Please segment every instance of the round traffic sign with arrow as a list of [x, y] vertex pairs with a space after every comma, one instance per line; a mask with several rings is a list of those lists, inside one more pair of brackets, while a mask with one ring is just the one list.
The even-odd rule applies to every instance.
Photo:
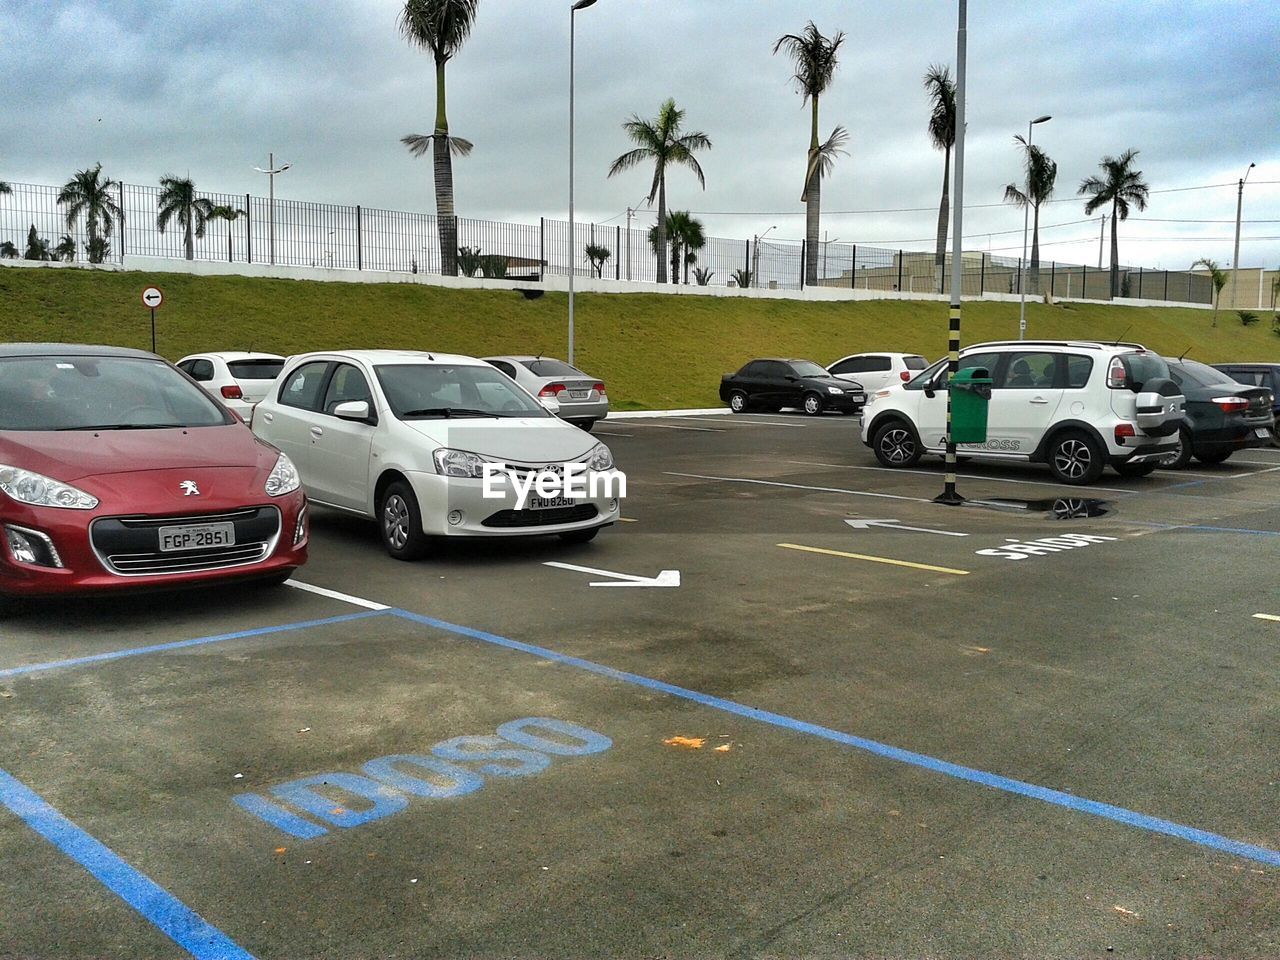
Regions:
[[152, 286], [145, 288], [141, 295], [141, 300], [144, 306], [154, 309], [162, 305], [164, 297], [162, 292], [159, 288]]

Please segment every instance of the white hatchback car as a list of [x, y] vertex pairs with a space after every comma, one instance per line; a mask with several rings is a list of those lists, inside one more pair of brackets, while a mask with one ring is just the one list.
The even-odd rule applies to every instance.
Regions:
[[264, 397], [285, 364], [285, 357], [273, 354], [235, 351], [196, 354], [184, 358], [175, 365], [199, 383], [202, 388], [243, 420], [248, 421], [254, 405]]
[[572, 468], [599, 475], [613, 471], [610, 449], [566, 422], [488, 363], [470, 357], [405, 351], [355, 350], [290, 357], [277, 388], [255, 408], [251, 425], [255, 434], [285, 451], [296, 465], [308, 496], [315, 502], [377, 520], [388, 552], [397, 559], [416, 559], [429, 551], [433, 536], [487, 537], [554, 534], [569, 542], [585, 543], [620, 516], [616, 493], [599, 484], [586, 495], [530, 496], [523, 506], [512, 488], [485, 490], [486, 465], [522, 480], [533, 474], [567, 475]]
[[923, 356], [900, 353], [862, 353], [844, 357], [828, 365], [827, 369], [837, 378], [857, 383], [863, 387], [868, 396], [885, 387], [909, 380], [929, 365]]

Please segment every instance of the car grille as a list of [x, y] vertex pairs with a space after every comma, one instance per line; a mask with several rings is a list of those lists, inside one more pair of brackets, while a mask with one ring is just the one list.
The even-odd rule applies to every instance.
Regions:
[[[150, 576], [218, 570], [254, 564], [268, 557], [278, 541], [281, 519], [276, 507], [260, 507], [216, 514], [191, 514], [161, 517], [114, 517], [95, 520], [90, 529], [91, 545], [98, 558], [110, 572], [122, 576]], [[163, 526], [229, 522], [233, 524], [236, 537], [235, 545], [210, 547], [173, 552], [159, 552], [159, 528]]]
[[540, 510], [504, 510], [496, 512], [482, 522], [483, 526], [493, 528], [521, 528], [558, 525], [586, 521], [594, 518], [599, 514], [594, 504], [580, 504], [569, 507], [563, 507]]

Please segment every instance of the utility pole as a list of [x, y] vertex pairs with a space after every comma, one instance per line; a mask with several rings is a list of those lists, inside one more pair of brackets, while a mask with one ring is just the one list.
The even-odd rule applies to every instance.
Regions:
[[949, 315], [948, 368], [944, 492], [934, 501], [945, 505], [961, 505], [965, 500], [956, 491], [956, 445], [952, 436], [952, 390], [959, 368], [961, 317], [961, 283], [963, 270], [962, 229], [964, 170], [966, 56], [967, 38], [967, 0], [959, 0], [957, 40], [956, 110], [955, 164], [952, 219], [953, 230]]
[[626, 279], [630, 282], [632, 278], [631, 271], [631, 240], [632, 220], [635, 212], [629, 206], [626, 211], [627, 225], [626, 258], [627, 258], [626, 269]]
[[269, 152], [269, 161], [267, 169], [255, 167], [255, 171], [269, 175], [269, 261], [271, 265], [275, 265], [274, 228], [274, 176], [282, 173], [291, 167], [291, 163], [282, 163], [278, 169], [274, 163], [274, 154]]
[[1100, 217], [1100, 238], [1099, 247], [1098, 268], [1102, 270], [1103, 264], [1103, 256], [1106, 220], [1105, 215]]
[[[1238, 180], [1238, 193], [1233, 256], [1232, 261], [1232, 278], [1231, 287], [1233, 301], [1240, 306], [1238, 291], [1238, 267], [1241, 224], [1243, 189], [1248, 176], [1255, 164], [1251, 162], [1244, 176]], [[1258, 305], [1261, 307], [1261, 298]]]

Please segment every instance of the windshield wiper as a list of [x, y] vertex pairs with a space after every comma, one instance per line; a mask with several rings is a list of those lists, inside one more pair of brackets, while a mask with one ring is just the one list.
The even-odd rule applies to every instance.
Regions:
[[105, 424], [56, 428], [60, 431], [96, 431], [119, 430], [144, 430], [182, 428], [188, 425], [180, 423], [162, 423], [158, 424]]
[[405, 419], [413, 417], [441, 417], [446, 419], [458, 417], [481, 418], [499, 418], [499, 414], [495, 412], [469, 408], [451, 407], [441, 407], [410, 410], [400, 415], [401, 419]]

